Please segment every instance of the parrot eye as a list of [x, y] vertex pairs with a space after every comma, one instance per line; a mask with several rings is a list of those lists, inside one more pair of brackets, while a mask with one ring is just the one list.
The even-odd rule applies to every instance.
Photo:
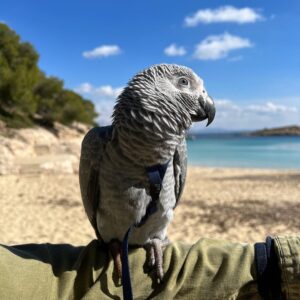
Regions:
[[178, 84], [184, 86], [188, 86], [189, 85], [189, 81], [185, 78], [183, 77], [178, 80]]

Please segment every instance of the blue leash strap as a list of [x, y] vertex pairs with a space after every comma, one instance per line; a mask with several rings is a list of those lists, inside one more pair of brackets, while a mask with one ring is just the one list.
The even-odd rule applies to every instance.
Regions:
[[129, 300], [133, 299], [132, 288], [131, 283], [129, 266], [128, 255], [128, 242], [130, 234], [132, 230], [133, 226], [131, 226], [127, 231], [123, 239], [122, 244], [121, 261], [122, 259], [122, 275], [123, 295], [123, 299], [125, 300]]
[[146, 168], [149, 184], [151, 200], [146, 209], [146, 213], [145, 214], [140, 221], [140, 222], [130, 226], [125, 235], [122, 242], [122, 251], [121, 255], [122, 265], [122, 274], [123, 296], [123, 300], [133, 300], [133, 295], [130, 274], [128, 255], [128, 244], [130, 235], [134, 227], [141, 227], [147, 221], [149, 217], [157, 211], [157, 204], [159, 199], [159, 195], [162, 187], [162, 182], [167, 168], [169, 163], [168, 160], [165, 164], [152, 166]]
[[278, 263], [278, 259], [275, 250], [274, 239], [268, 236], [265, 243], [257, 243], [254, 245], [255, 251], [255, 261], [257, 273], [257, 279], [258, 291], [261, 297], [265, 300], [280, 300], [284, 299], [281, 290], [281, 274], [280, 269]]

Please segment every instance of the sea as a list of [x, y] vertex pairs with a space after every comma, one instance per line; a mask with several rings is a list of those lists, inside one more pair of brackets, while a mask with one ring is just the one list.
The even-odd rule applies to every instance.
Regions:
[[187, 141], [188, 147], [188, 161], [189, 165], [199, 166], [218, 167], [258, 168], [277, 169], [300, 169], [300, 137], [283, 136], [275, 137], [259, 137], [247, 136], [239, 134], [211, 134], [202, 136], [198, 135]]

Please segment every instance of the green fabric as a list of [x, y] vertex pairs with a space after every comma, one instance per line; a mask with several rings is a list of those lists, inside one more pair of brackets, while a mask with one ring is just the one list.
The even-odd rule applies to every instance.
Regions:
[[[76, 248], [68, 245], [27, 245], [11, 247], [0, 247], [0, 299], [119, 299], [122, 294], [122, 288], [113, 275], [113, 262], [108, 256], [106, 250], [100, 247], [98, 241], [92, 241], [88, 246]], [[165, 279], [163, 284], [158, 284], [144, 271], [145, 255], [144, 249], [134, 249], [130, 251], [129, 258], [133, 290], [135, 299], [234, 299], [238, 296], [246, 299], [257, 292], [253, 280], [253, 246], [237, 244], [217, 240], [203, 239], [192, 246], [176, 243], [166, 249], [164, 253], [164, 263]]]
[[296, 300], [300, 300], [300, 235], [291, 237], [285, 236], [281, 236], [275, 237], [275, 242], [277, 251], [277, 255], [279, 259], [279, 263], [281, 270], [282, 285], [282, 289], [287, 299]]
[[[202, 239], [192, 246], [180, 243], [169, 245], [164, 252], [164, 282], [160, 284], [156, 283], [152, 272], [146, 270], [145, 263], [146, 257], [145, 250], [141, 248], [130, 250], [129, 259], [134, 297], [136, 299], [260, 299], [257, 292], [255, 268], [253, 259], [254, 251], [253, 245], [210, 239]], [[85, 247], [75, 247], [70, 245], [32, 244], [13, 246], [0, 246], [0, 299], [108, 299], [122, 299], [122, 287], [113, 272], [113, 262], [106, 249], [95, 240]], [[296, 237], [275, 237], [275, 243], [277, 252], [279, 256], [279, 263], [282, 270], [283, 287], [288, 299], [300, 299], [300, 236]]]

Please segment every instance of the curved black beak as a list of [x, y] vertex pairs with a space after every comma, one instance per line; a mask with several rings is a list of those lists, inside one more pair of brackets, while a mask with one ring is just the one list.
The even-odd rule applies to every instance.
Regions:
[[204, 109], [206, 113], [208, 121], [206, 126], [208, 126], [213, 122], [215, 115], [216, 111], [213, 99], [209, 96], [206, 99], [206, 104]]
[[205, 98], [204, 99], [201, 95], [198, 100], [200, 105], [198, 112], [194, 115], [191, 115], [192, 119], [193, 122], [202, 121], [206, 119], [208, 120], [206, 126], [208, 126], [213, 122], [215, 115], [216, 111], [213, 99], [209, 96], [208, 96]]

